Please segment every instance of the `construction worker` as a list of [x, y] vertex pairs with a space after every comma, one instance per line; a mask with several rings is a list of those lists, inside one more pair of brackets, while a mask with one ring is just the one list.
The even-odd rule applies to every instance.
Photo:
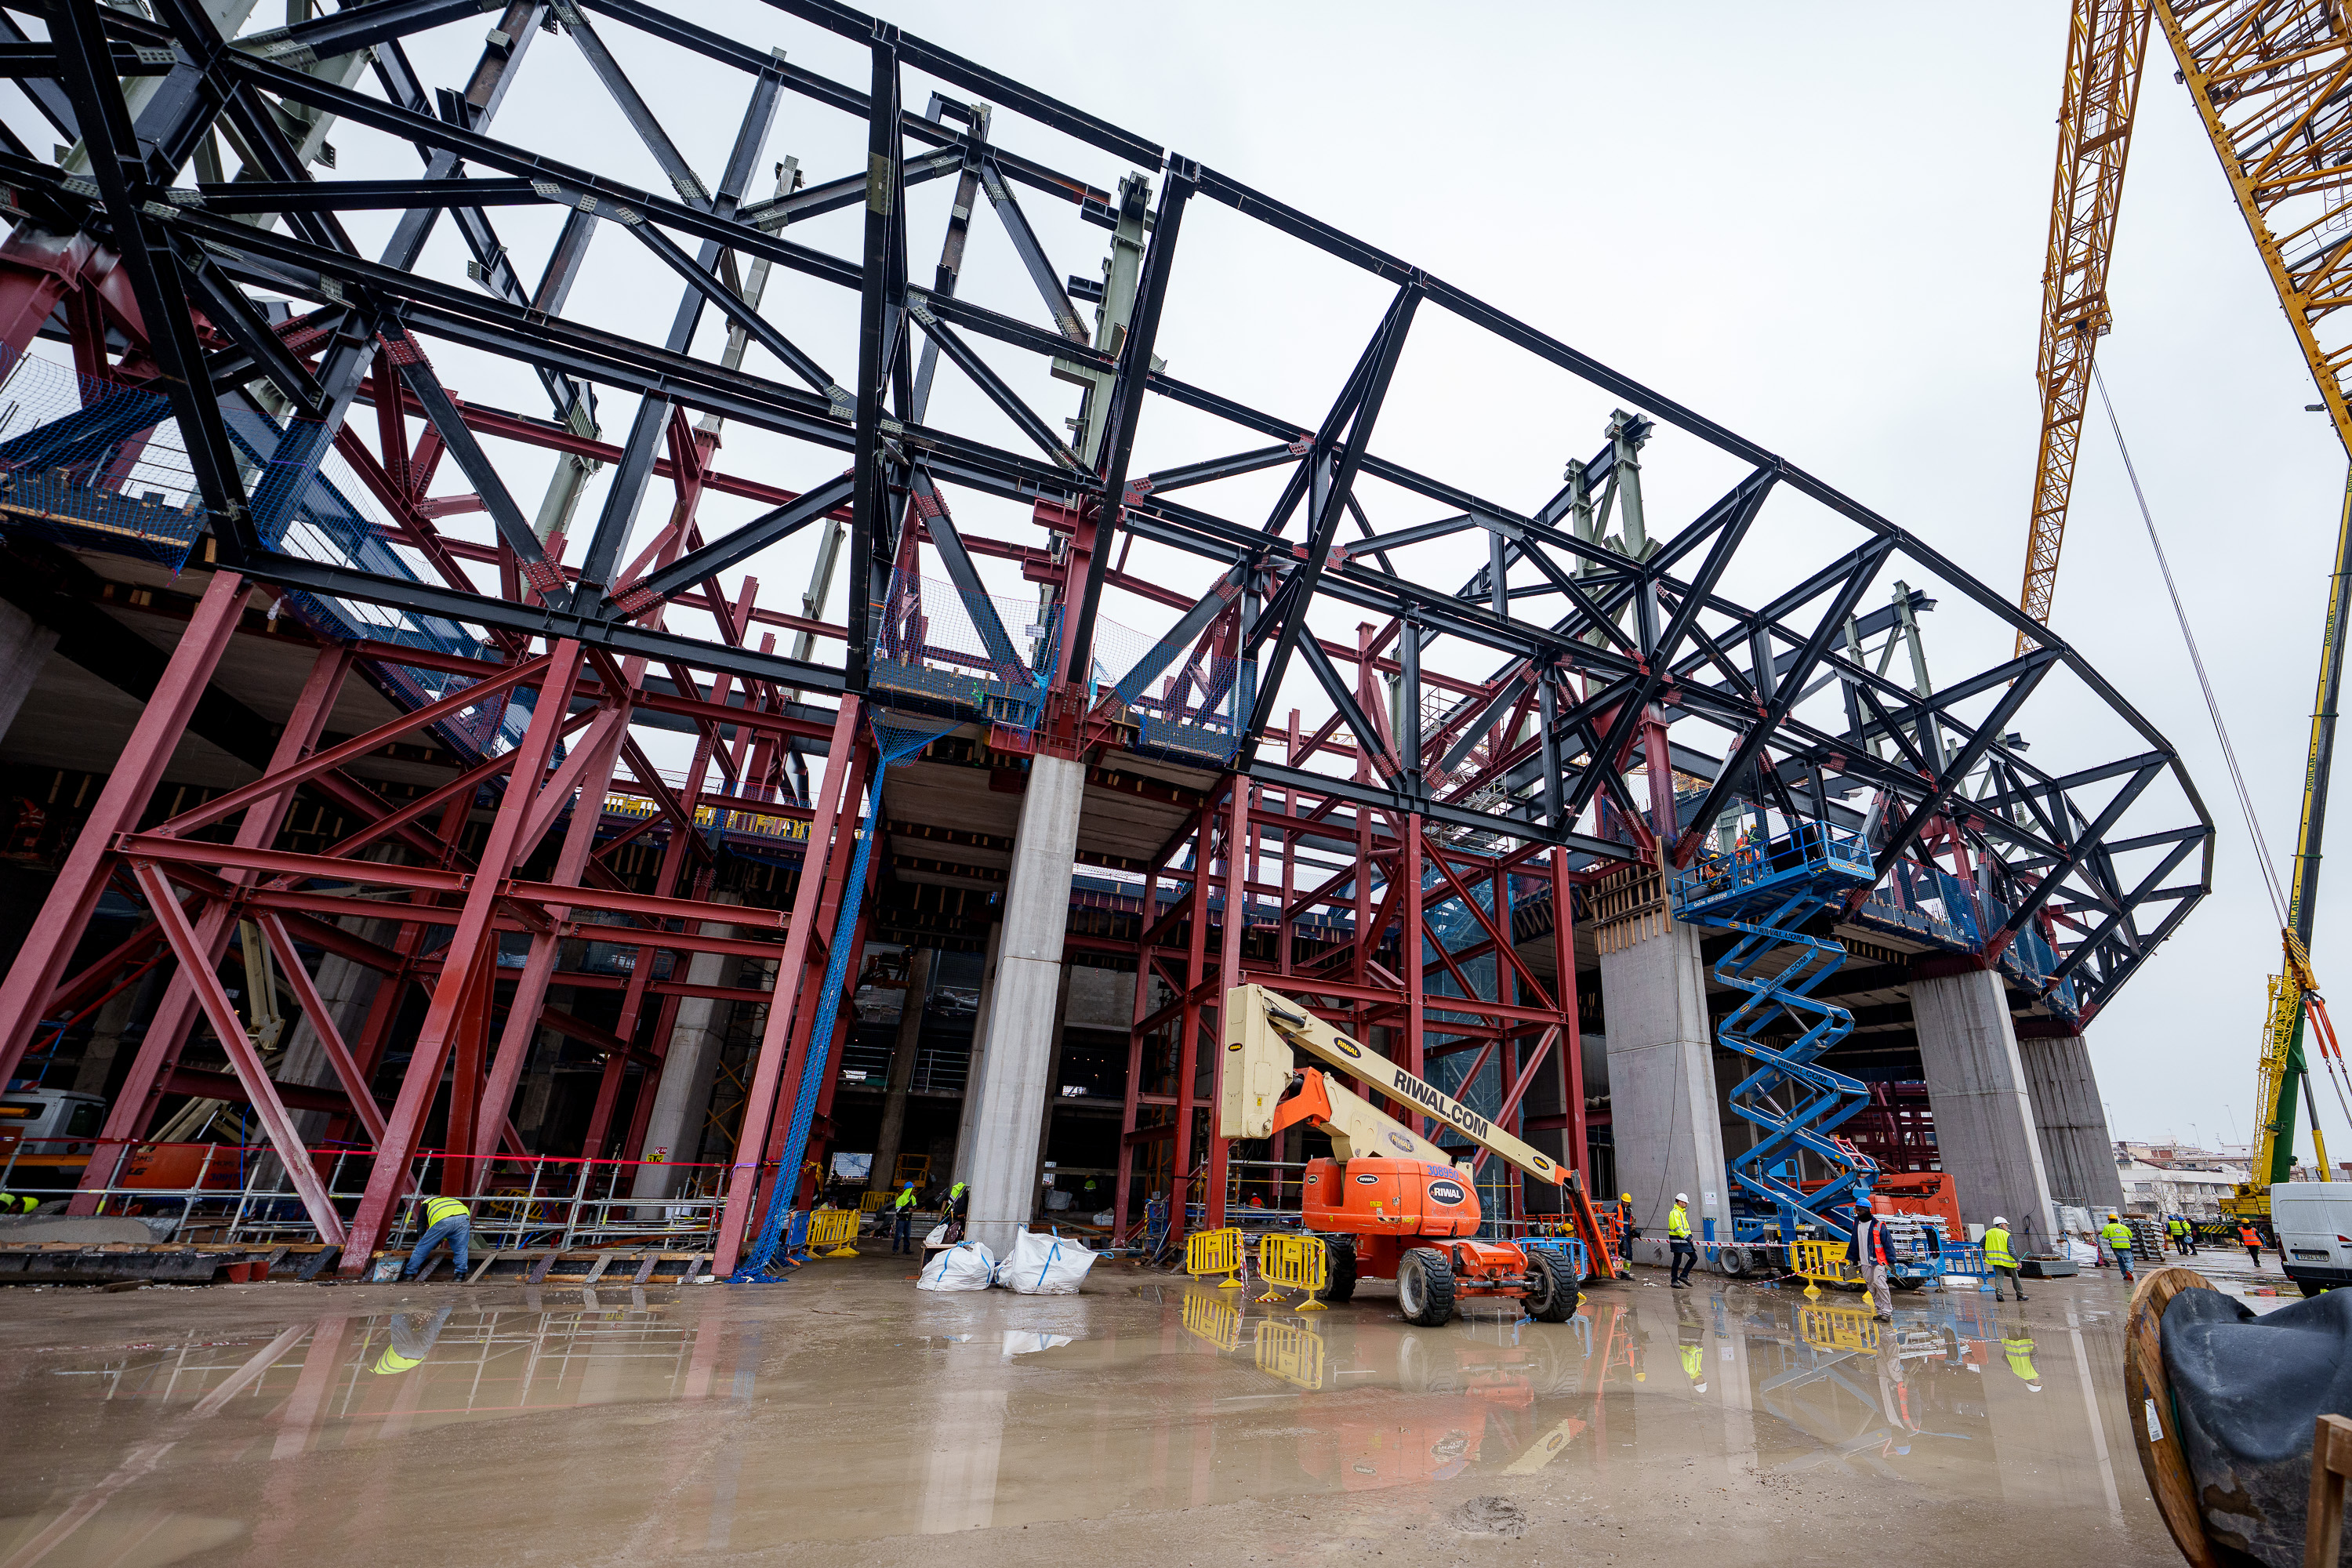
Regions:
[[1887, 1278], [1887, 1268], [1891, 1261], [1884, 1234], [1876, 1215], [1864, 1207], [1857, 1209], [1849, 1257], [1861, 1267], [1873, 1303], [1876, 1321], [1892, 1321], [1891, 1291]]
[[903, 1252], [911, 1253], [916, 1250], [911, 1238], [911, 1226], [918, 1200], [915, 1183], [908, 1179], [893, 1204], [893, 1237], [891, 1249], [894, 1254]]
[[2240, 1242], [2246, 1249], [2254, 1268], [2260, 1269], [2261, 1263], [2262, 1237], [2250, 1221], [2242, 1219], [2239, 1223], [2238, 1233]]
[[2114, 1258], [2124, 1279], [2128, 1282], [2134, 1279], [2132, 1265], [2134, 1237], [2129, 1227], [2123, 1224], [2116, 1211], [2109, 1211], [2100, 1232], [2103, 1242]]
[[32, 1215], [38, 1206], [41, 1200], [30, 1195], [18, 1195], [0, 1192], [0, 1217]]
[[2011, 1369], [2033, 1392], [2042, 1392], [2042, 1378], [2032, 1359], [2035, 1345], [2032, 1339], [2020, 1333], [2003, 1336], [2002, 1346]]
[[943, 1239], [950, 1244], [961, 1243], [964, 1238], [969, 1203], [968, 1188], [965, 1183], [960, 1181], [952, 1184], [945, 1202], [946, 1231]]
[[2011, 1249], [2011, 1237], [2005, 1216], [1996, 1216], [1984, 1234], [1983, 1242], [1987, 1264], [1993, 1270], [1996, 1301], [2004, 1300], [2000, 1287], [2005, 1280], [2021, 1303], [2026, 1300], [2019, 1279], [2019, 1266]]
[[1696, 1264], [1697, 1255], [1686, 1210], [1687, 1194], [1676, 1194], [1668, 1222], [1671, 1260], [1670, 1287], [1677, 1289], [1688, 1289], [1688, 1275]]
[[462, 1279], [467, 1270], [470, 1233], [470, 1211], [464, 1203], [449, 1195], [426, 1198], [424, 1209], [428, 1226], [417, 1242], [404, 1266], [403, 1279], [414, 1279], [418, 1276], [432, 1253], [446, 1241], [453, 1255], [456, 1278]]
[[2187, 1256], [2189, 1251], [2187, 1241], [2188, 1226], [2184, 1218], [2177, 1214], [2167, 1217], [2165, 1222], [2167, 1236], [2177, 1256]]

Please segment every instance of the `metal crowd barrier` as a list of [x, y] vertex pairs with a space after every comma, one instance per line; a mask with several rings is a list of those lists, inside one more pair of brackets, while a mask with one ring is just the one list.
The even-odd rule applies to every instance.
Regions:
[[1244, 1238], [1239, 1227], [1230, 1226], [1217, 1230], [1193, 1233], [1186, 1238], [1186, 1272], [1196, 1277], [1223, 1272], [1230, 1276], [1220, 1283], [1219, 1289], [1242, 1289], [1240, 1274], [1244, 1265]]
[[1864, 1278], [1858, 1267], [1847, 1260], [1848, 1242], [1801, 1238], [1795, 1244], [1797, 1256], [1795, 1273], [1808, 1281], [1805, 1293], [1808, 1297], [1818, 1296], [1820, 1284], [1854, 1285], [1863, 1283]]
[[1259, 1274], [1269, 1289], [1255, 1300], [1265, 1303], [1282, 1302], [1287, 1290], [1306, 1291], [1307, 1299], [1296, 1309], [1304, 1311], [1326, 1310], [1325, 1304], [1314, 1300], [1315, 1294], [1329, 1287], [1329, 1249], [1319, 1237], [1270, 1233], [1259, 1237], [1256, 1261]]

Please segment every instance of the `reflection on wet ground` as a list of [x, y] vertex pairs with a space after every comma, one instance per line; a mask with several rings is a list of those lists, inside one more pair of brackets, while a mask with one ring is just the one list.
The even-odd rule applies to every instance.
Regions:
[[419, 1528], [467, 1543], [459, 1559], [578, 1531], [578, 1562], [949, 1532], [1260, 1499], [1356, 1494], [1576, 1472], [1600, 1484], [1634, 1466], [1711, 1467], [1717, 1475], [1871, 1477], [2143, 1537], [2154, 1525], [2122, 1408], [2120, 1287], [2094, 1280], [2039, 1293], [2029, 1310], [1969, 1292], [1905, 1297], [1890, 1327], [1843, 1298], [1732, 1287], [1675, 1294], [1640, 1283], [1596, 1289], [1573, 1321], [1552, 1326], [1487, 1312], [1434, 1331], [1407, 1325], [1380, 1299], [1307, 1315], [1140, 1274], [1111, 1275], [1083, 1297], [920, 1296], [874, 1258], [773, 1289], [509, 1296], [352, 1290], [251, 1293], [256, 1313], [299, 1301], [315, 1316], [139, 1344], [8, 1355], [0, 1402], [13, 1429], [10, 1519], [0, 1519], [0, 1565], [404, 1558], [390, 1547]]

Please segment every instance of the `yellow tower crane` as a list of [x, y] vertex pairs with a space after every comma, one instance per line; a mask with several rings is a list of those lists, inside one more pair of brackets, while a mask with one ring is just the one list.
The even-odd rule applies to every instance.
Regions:
[[[2293, 327], [2338, 437], [2352, 456], [2352, 21], [2345, 0], [2073, 0], [2038, 364], [2044, 414], [2021, 606], [2034, 621], [2048, 624], [2077, 447], [2098, 338], [2109, 330], [2106, 272], [2151, 21], [2160, 27]], [[2252, 1178], [2227, 1206], [2242, 1215], [2267, 1216], [2269, 1184], [2291, 1178], [2297, 1099], [2308, 1096], [2307, 1034], [2343, 1085], [2344, 1067], [2309, 961], [2352, 568], [2352, 484], [2347, 484], [2324, 633], [2279, 974], [2270, 977]], [[2311, 1128], [2324, 1181], [2327, 1155], [2314, 1116]]]

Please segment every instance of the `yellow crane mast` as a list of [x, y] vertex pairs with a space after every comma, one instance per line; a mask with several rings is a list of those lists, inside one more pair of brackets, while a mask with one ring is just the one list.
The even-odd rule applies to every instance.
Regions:
[[[2049, 622], [2079, 440], [2097, 340], [2110, 329], [2106, 279], [2150, 21], [2147, 0], [2074, 0], [2070, 21], [2036, 375], [2043, 397], [2041, 440], [2021, 606], [2037, 623]], [[2021, 630], [2016, 652], [2025, 653], [2030, 637]]]

